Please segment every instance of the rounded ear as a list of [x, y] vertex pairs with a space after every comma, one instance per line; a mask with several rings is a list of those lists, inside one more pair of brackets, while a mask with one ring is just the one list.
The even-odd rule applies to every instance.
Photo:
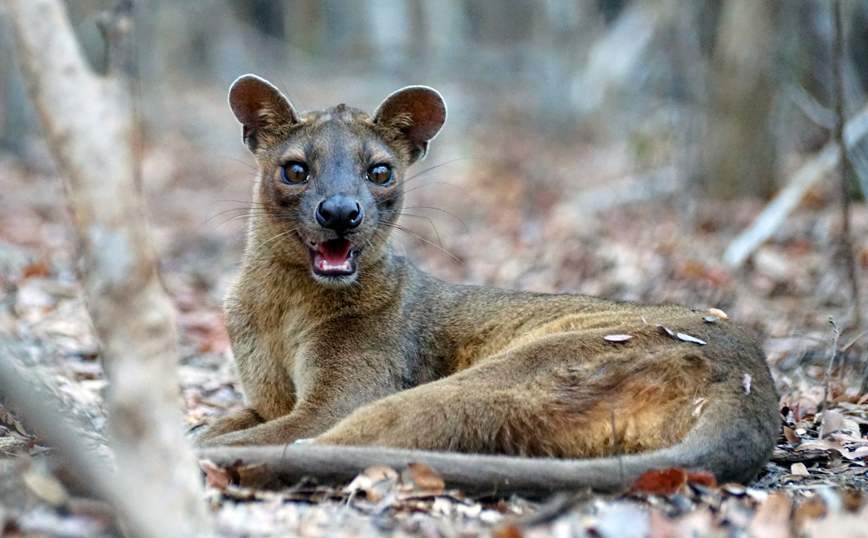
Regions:
[[280, 91], [267, 81], [249, 73], [240, 77], [234, 81], [229, 90], [229, 104], [236, 118], [243, 126], [243, 137], [245, 142], [252, 151], [256, 146], [257, 135], [261, 132], [275, 129], [285, 125], [298, 123], [298, 117], [293, 107]]
[[371, 121], [389, 128], [397, 129], [409, 145], [412, 159], [414, 161], [424, 156], [427, 150], [428, 141], [435, 137], [446, 120], [446, 105], [441, 95], [432, 88], [424, 86], [410, 86], [399, 90], [388, 96], [379, 106], [371, 117]]

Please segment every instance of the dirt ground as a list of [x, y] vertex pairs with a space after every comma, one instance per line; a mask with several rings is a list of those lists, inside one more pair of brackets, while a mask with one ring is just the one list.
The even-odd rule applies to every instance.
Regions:
[[[554, 143], [528, 131], [482, 128], [442, 135], [411, 177], [403, 224], [414, 232], [393, 234], [393, 249], [442, 279], [539, 291], [579, 293], [646, 302], [678, 302], [702, 309], [719, 308], [752, 332], [764, 347], [781, 395], [783, 430], [777, 452], [757, 481], [749, 486], [710, 484], [677, 474], [660, 477], [653, 488], [612, 497], [573, 490], [548, 499], [473, 498], [445, 489], [428, 469], [370, 470], [351, 484], [297, 484], [275, 490], [235, 483], [216, 470], [208, 474], [208, 496], [220, 530], [229, 536], [493, 536], [498, 537], [867, 536], [868, 407], [857, 391], [868, 356], [867, 324], [855, 324], [847, 276], [836, 253], [840, 214], [835, 205], [833, 177], [822, 181], [776, 234], [738, 271], [730, 271], [721, 260], [723, 250], [763, 209], [760, 201], [690, 203], [684, 193], [665, 189], [667, 146], [650, 159], [631, 143], [590, 136]], [[211, 134], [184, 130], [193, 120], [149, 140], [143, 175], [165, 284], [175, 304], [182, 333], [180, 367], [185, 422], [191, 433], [210, 418], [241, 404], [220, 302], [241, 260], [249, 195], [253, 179], [252, 159], [241, 151], [238, 128], [222, 110]], [[26, 165], [13, 155], [0, 153], [0, 332], [16, 346], [71, 410], [87, 422], [100, 442], [105, 418], [100, 398], [106, 384], [98, 358], [99, 346], [88, 320], [77, 275], [74, 236], [64, 203], [61, 180], [46, 156]], [[80, 497], [69, 474], [43, 457], [47, 449], [0, 406], [0, 525], [4, 536], [99, 536], [117, 533], [105, 504]], [[854, 246], [860, 262], [860, 289], [868, 291], [868, 206], [857, 202], [852, 215]], [[806, 156], [789, 156], [785, 169], [792, 172]], [[826, 373], [834, 354], [835, 360], [826, 393]]]

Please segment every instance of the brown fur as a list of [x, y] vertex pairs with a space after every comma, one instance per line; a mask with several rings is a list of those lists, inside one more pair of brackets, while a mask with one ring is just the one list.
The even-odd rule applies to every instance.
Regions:
[[[678, 306], [649, 306], [574, 295], [547, 295], [444, 283], [422, 272], [388, 249], [388, 231], [400, 213], [405, 169], [423, 155], [446, 116], [437, 92], [417, 87], [396, 92], [371, 116], [343, 105], [299, 117], [278, 91], [260, 79], [248, 75], [235, 82], [229, 102], [244, 127], [244, 136], [261, 169], [254, 191], [253, 213], [243, 267], [226, 300], [227, 326], [249, 407], [218, 419], [200, 438], [205, 445], [281, 444], [309, 438], [319, 443], [566, 458], [585, 458], [643, 453], [627, 463], [637, 469], [668, 464], [710, 469], [722, 480], [749, 480], [770, 456], [778, 431], [777, 396], [761, 350], [740, 328], [726, 320], [705, 321], [703, 313]], [[348, 236], [364, 246], [358, 258], [358, 274], [348, 281], [324, 281], [311, 275], [310, 256], [299, 237], [333, 238], [315, 224], [312, 205], [335, 192], [356, 196], [366, 213], [362, 224]], [[291, 159], [309, 164], [311, 179], [301, 186], [281, 183], [280, 168]], [[387, 161], [393, 168], [394, 183], [382, 187], [363, 179], [366, 168]], [[665, 329], [702, 339], [707, 345], [680, 340]], [[613, 334], [631, 335], [626, 342], [610, 342], [603, 337]]]

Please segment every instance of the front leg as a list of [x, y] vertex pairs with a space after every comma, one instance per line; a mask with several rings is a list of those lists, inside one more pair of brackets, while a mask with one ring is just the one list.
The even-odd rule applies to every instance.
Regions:
[[288, 444], [297, 440], [315, 436], [325, 431], [339, 419], [331, 417], [327, 411], [316, 407], [305, 402], [298, 405], [288, 414], [273, 420], [259, 423], [243, 429], [232, 429], [214, 436], [210, 436], [199, 443], [199, 447]]
[[313, 438], [325, 432], [359, 407], [395, 393], [398, 389], [397, 384], [387, 373], [395, 370], [386, 366], [389, 359], [370, 356], [337, 359], [333, 357], [321, 360], [309, 360], [304, 382], [296, 384], [303, 392], [294, 408], [288, 414], [236, 431], [231, 431], [205, 439], [201, 446], [206, 447], [222, 446], [287, 444], [300, 439]]
[[248, 429], [257, 425], [261, 424], [265, 421], [257, 411], [248, 407], [229, 412], [217, 418], [201, 433], [195, 439], [196, 446], [203, 446], [208, 441], [219, 436], [233, 432]]

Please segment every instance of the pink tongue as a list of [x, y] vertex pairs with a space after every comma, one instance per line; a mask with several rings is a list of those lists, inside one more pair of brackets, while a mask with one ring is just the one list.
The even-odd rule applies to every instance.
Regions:
[[316, 248], [318, 255], [314, 261], [318, 269], [324, 272], [333, 272], [337, 271], [346, 272], [352, 271], [352, 263], [350, 255], [351, 245], [349, 241], [342, 239], [335, 239], [318, 244]]

